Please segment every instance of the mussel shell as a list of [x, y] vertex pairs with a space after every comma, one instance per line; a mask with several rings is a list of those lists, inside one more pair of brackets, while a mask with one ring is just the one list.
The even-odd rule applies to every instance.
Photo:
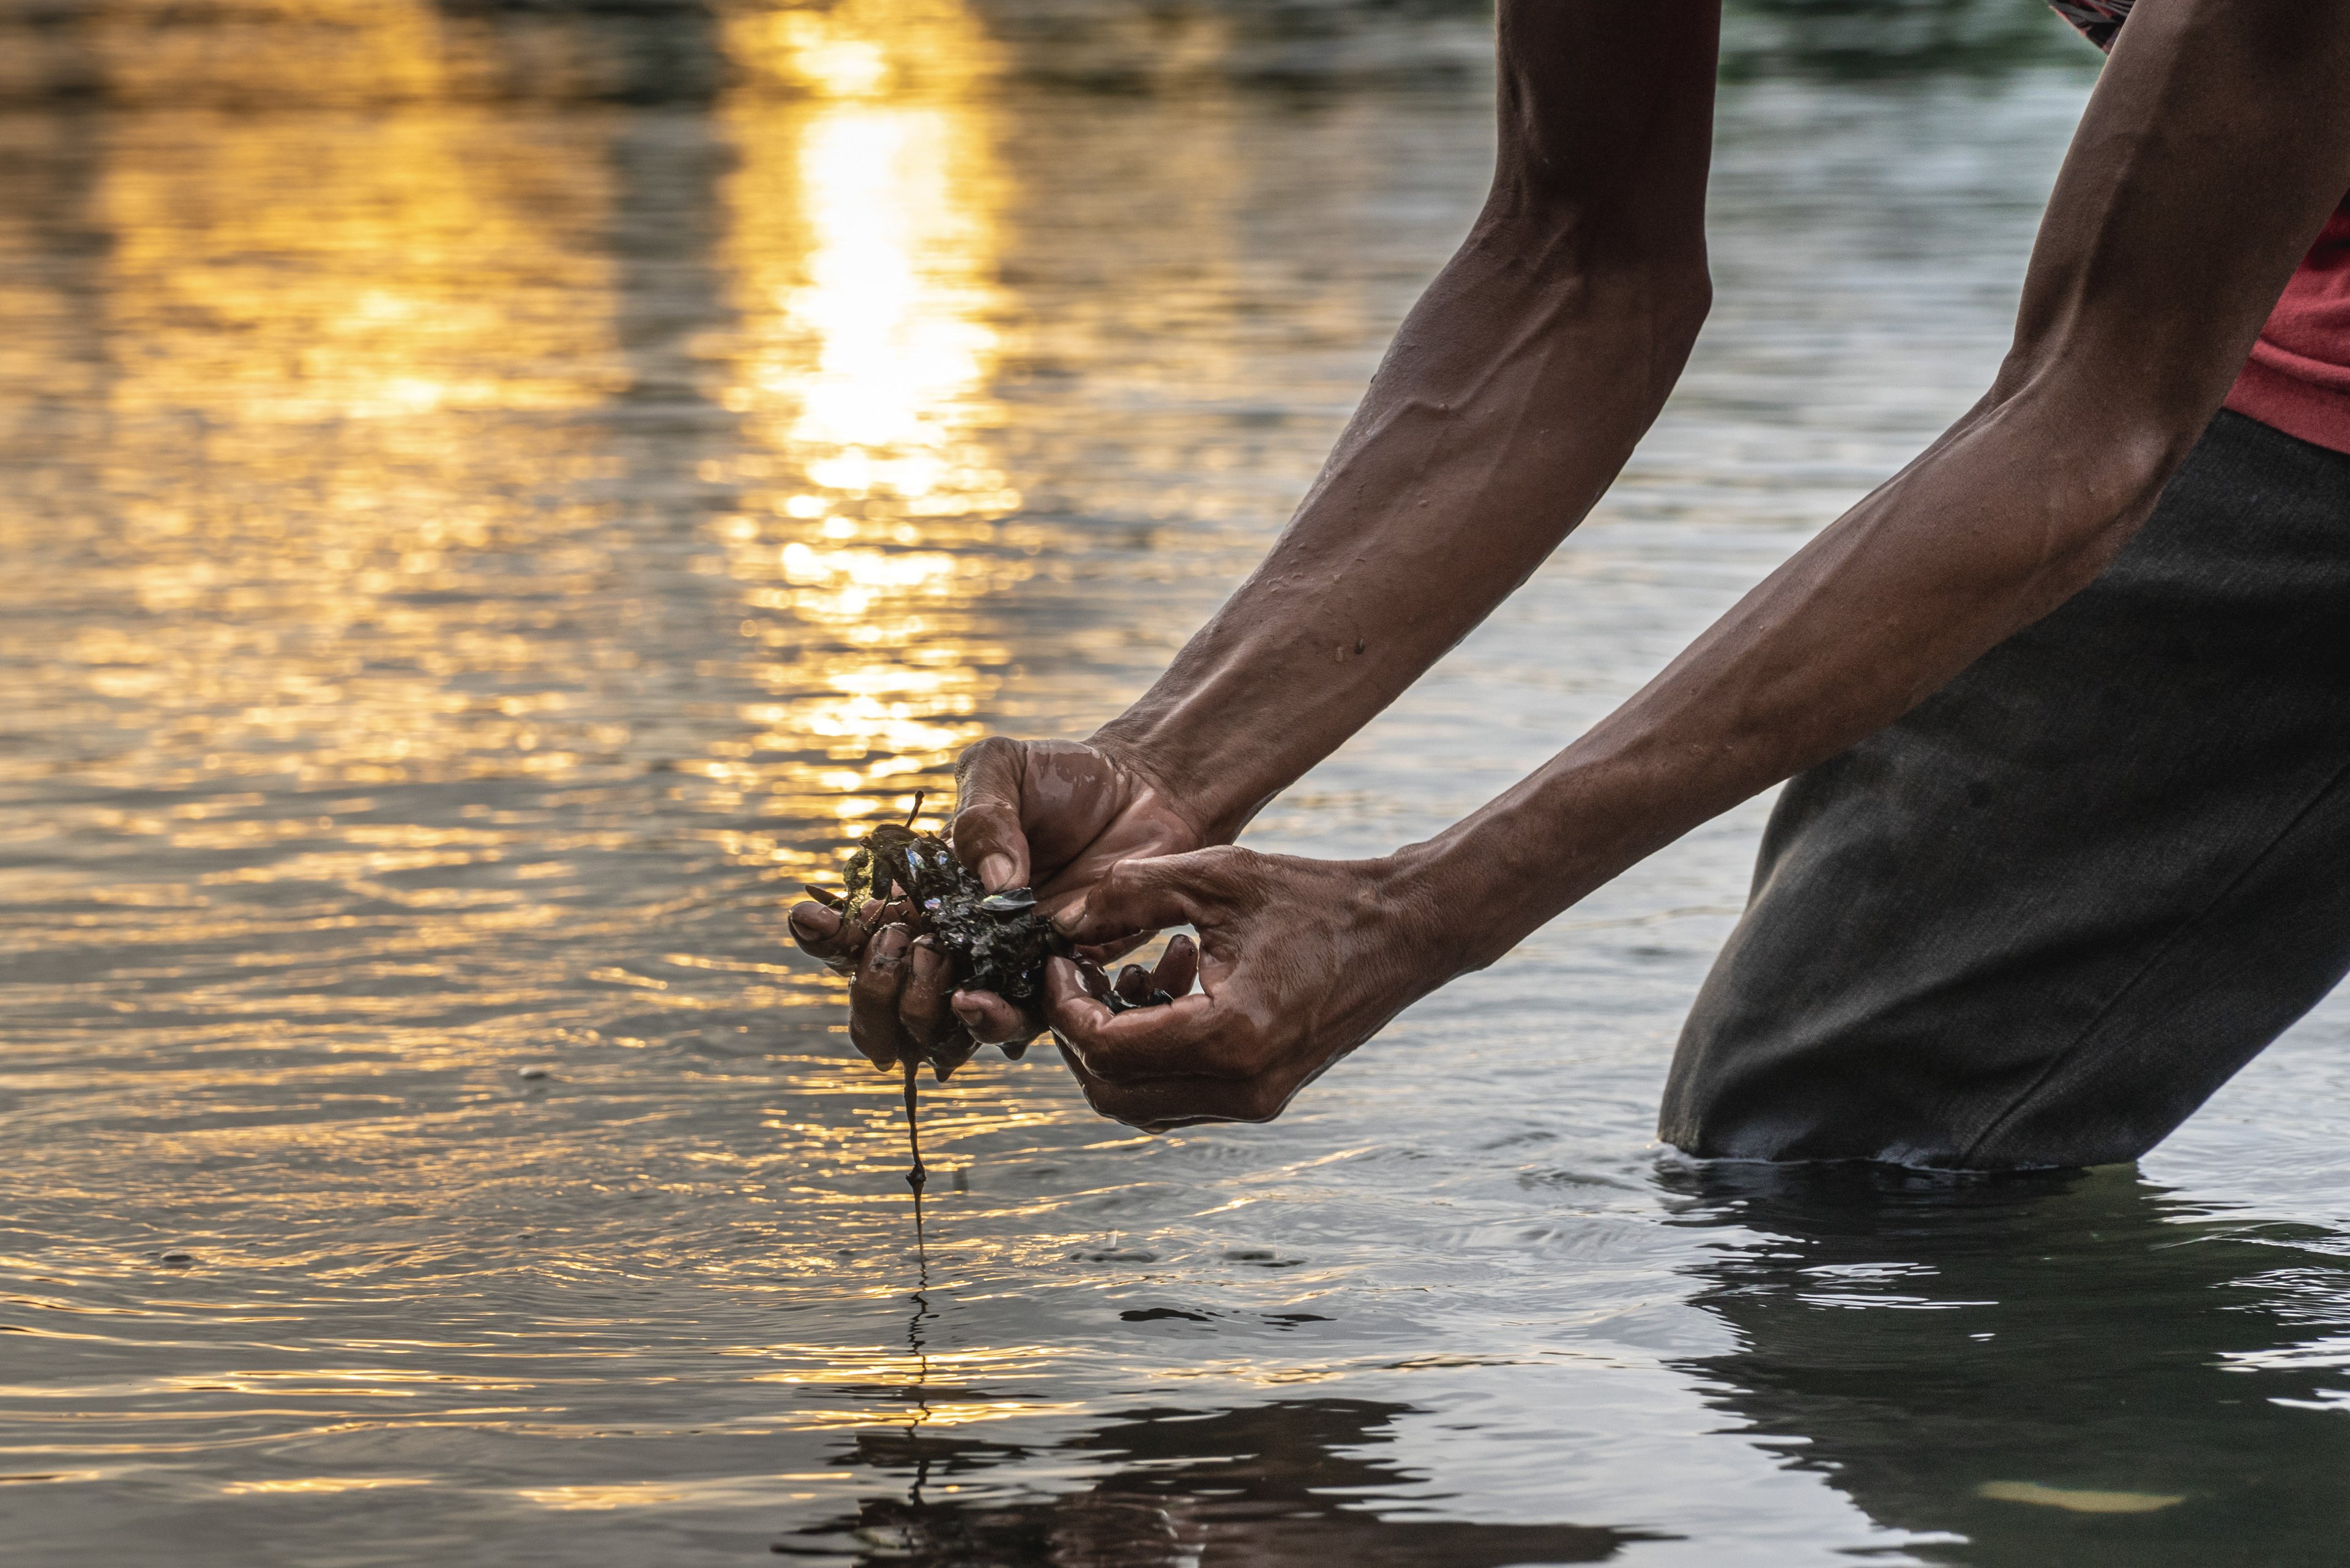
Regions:
[[1023, 913], [1034, 908], [1038, 900], [1032, 888], [1023, 888], [1004, 890], [979, 900], [977, 909], [990, 914], [1007, 915]]

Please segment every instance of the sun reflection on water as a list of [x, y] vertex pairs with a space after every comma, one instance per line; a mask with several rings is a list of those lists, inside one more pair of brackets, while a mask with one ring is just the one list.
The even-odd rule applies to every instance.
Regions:
[[991, 47], [962, 5], [856, 2], [827, 10], [734, 18], [723, 35], [743, 83], [719, 110], [741, 162], [724, 194], [727, 254], [741, 327], [721, 399], [743, 419], [740, 509], [719, 524], [726, 570], [742, 586], [758, 679], [775, 697], [742, 711], [759, 731], [748, 757], [708, 763], [792, 817], [858, 818], [893, 809], [909, 787], [936, 784], [956, 751], [980, 732], [974, 716], [1001, 683], [1009, 655], [986, 635], [981, 603], [1030, 571], [1018, 530], [1003, 521], [1021, 504], [986, 440], [1003, 417], [990, 392], [1003, 345], [995, 269], [1003, 182], [985, 83]]

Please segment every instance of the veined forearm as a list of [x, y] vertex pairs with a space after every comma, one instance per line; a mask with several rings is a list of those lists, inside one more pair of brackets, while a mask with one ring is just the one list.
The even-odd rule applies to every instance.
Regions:
[[1135, 706], [1095, 738], [1156, 778], [1210, 842], [1231, 839], [1262, 805], [1378, 712], [1528, 576], [1607, 489], [1677, 379], [1708, 304], [1702, 222], [1718, 26], [1717, 0], [1659, 8], [1586, 0], [1499, 0], [1498, 154], [1493, 185], [1477, 227], [1411, 313], [1323, 472], [1267, 558]]
[[1890, 723], [1994, 645], [2085, 587], [2148, 514], [2191, 431], [2166, 440], [2095, 441], [2094, 431], [2029, 398], [1981, 407], [1921, 459], [1832, 525], [1755, 588], [1647, 686], [1542, 769], [1437, 839], [1401, 853], [1431, 898], [1446, 908], [1476, 909], [1459, 962], [1463, 970], [1488, 964], [1555, 914], [1690, 828]]
[[1193, 811], [1211, 839], [1229, 839], [1269, 800], [1384, 708], [1524, 580], [1603, 493], [1662, 404], [1685, 359], [1706, 303], [1701, 267], [1620, 277], [1553, 271], [1553, 249], [1520, 222], [1480, 229], [1413, 311], [1321, 475], [1270, 554], [1139, 702], [1096, 738], [1135, 753]]

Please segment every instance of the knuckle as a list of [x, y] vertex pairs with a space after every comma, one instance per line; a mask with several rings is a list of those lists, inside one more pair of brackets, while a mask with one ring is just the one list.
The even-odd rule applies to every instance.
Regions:
[[1201, 890], [1220, 898], [1228, 898], [1235, 891], [1254, 885], [1261, 877], [1264, 857], [1254, 851], [1236, 846], [1219, 846], [1195, 853], [1199, 881]]
[[1017, 813], [1011, 803], [981, 794], [960, 805], [951, 820], [961, 837], [968, 837], [975, 834], [997, 835], [1017, 826]]
[[987, 736], [966, 748], [957, 759], [956, 776], [960, 786], [974, 781], [983, 781], [990, 774], [1018, 770], [1023, 748], [1020, 742], [1004, 736]]

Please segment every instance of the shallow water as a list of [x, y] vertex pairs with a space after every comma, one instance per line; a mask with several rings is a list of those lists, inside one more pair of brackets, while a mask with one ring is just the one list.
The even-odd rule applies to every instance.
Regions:
[[[0, 113], [0, 287], [7, 295], [0, 807], [0, 1560], [242, 1563], [2324, 1563], [2337, 1556], [2350, 1438], [2350, 1169], [2339, 1106], [2350, 1006], [2326, 1004], [2141, 1168], [1991, 1184], [1692, 1168], [1653, 1143], [1653, 1108], [1678, 1020], [1742, 898], [1761, 802], [1696, 834], [1397, 1024], [1271, 1127], [1141, 1137], [1092, 1118], [1048, 1052], [981, 1061], [925, 1097], [927, 1246], [915, 1248], [896, 1088], [848, 1050], [837, 983], [785, 950], [787, 891], [985, 732], [1080, 733], [1133, 693], [1254, 557], [1307, 480], [1389, 330], [1476, 202], [1489, 134], [1474, 76], [1252, 88], [1208, 67], [1136, 93], [1040, 72], [951, 0], [786, 18], [738, 11], [688, 38], [716, 93], [624, 103], [484, 89], [439, 11], [383, 0], [278, 53], [231, 39], [198, 75], [278, 89], [276, 109], [141, 90]], [[1251, 842], [1328, 854], [1382, 851], [1470, 809], [1631, 691], [1706, 619], [1970, 400], [1998, 357], [2030, 233], [2086, 78], [2034, 71], [1991, 79], [1742, 83], [1725, 97], [1715, 194], [1718, 307], [1682, 391], [1598, 516], [1418, 691], [1265, 814]], [[88, 57], [140, 83], [189, 57], [99, 31]]]

